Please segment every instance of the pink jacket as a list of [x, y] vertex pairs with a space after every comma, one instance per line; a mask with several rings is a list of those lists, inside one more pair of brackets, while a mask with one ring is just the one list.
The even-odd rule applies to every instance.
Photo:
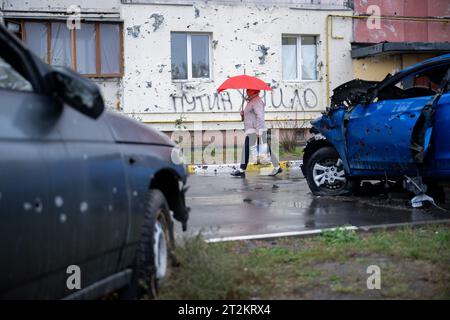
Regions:
[[264, 111], [265, 105], [261, 98], [258, 96], [248, 102], [244, 109], [244, 126], [245, 134], [255, 133], [260, 135], [267, 130], [265, 123], [264, 116]]

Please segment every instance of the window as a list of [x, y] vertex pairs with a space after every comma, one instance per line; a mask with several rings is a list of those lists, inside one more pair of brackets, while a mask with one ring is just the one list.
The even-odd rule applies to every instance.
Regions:
[[112, 54], [115, 52], [121, 52], [121, 43], [120, 36], [121, 38], [121, 33], [119, 25], [115, 24], [99, 24], [100, 42], [100, 46], [99, 50], [101, 54], [99, 58], [100, 62], [100, 72], [103, 74], [114, 74], [120, 72], [121, 60], [121, 54]]
[[[449, 65], [439, 65], [437, 66], [428, 68], [424, 70], [421, 70], [405, 76], [398, 81], [387, 86], [379, 90], [376, 101], [413, 98], [428, 96], [434, 96], [440, 87], [442, 81], [446, 75], [449, 69]], [[449, 88], [444, 88], [445, 92]]]
[[298, 58], [297, 47], [297, 37], [282, 37], [282, 54], [283, 70], [282, 75], [284, 80], [295, 80], [299, 78], [298, 75], [297, 56]]
[[[96, 56], [96, 25], [93, 23], [84, 23], [80, 29], [75, 31], [76, 43], [76, 69], [79, 73], [86, 74], [96, 74], [96, 59], [92, 59]], [[103, 50], [100, 51], [103, 52]]]
[[48, 45], [47, 37], [48, 31], [48, 24], [46, 23], [30, 22], [25, 24], [25, 28], [24, 33], [28, 34], [27, 40], [27, 44], [33, 51], [37, 55], [44, 61], [49, 64]]
[[206, 34], [171, 32], [171, 60], [172, 80], [211, 79], [210, 46], [210, 35]]
[[32, 91], [32, 87], [31, 83], [18, 73], [13, 67], [0, 57], [0, 89], [5, 89], [23, 91]]
[[317, 36], [310, 36], [302, 35], [300, 36], [282, 36], [282, 74], [283, 80], [317, 80]]
[[[66, 24], [63, 22], [54, 22], [50, 24], [51, 28], [50, 55], [50, 64], [56, 66], [64, 66], [71, 67], [73, 58], [72, 55], [72, 43], [71, 39], [72, 31], [68, 29]], [[26, 37], [25, 40], [27, 42], [28, 37]]]
[[19, 36], [28, 46], [31, 50], [47, 63], [57, 66], [66, 66], [71, 68], [84, 75], [94, 77], [117, 77], [122, 75], [122, 58], [123, 54], [122, 43], [122, 28], [121, 24], [104, 22], [82, 22], [80, 29], [69, 30], [65, 21], [30, 21], [26, 20], [17, 22], [7, 22], [16, 29], [15, 34]]

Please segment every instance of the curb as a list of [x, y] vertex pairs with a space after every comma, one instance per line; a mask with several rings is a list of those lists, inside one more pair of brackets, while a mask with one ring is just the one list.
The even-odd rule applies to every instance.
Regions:
[[[195, 165], [187, 165], [187, 170], [189, 174], [209, 174], [230, 173], [235, 169], [239, 168], [240, 164], [238, 163], [233, 163], [233, 164]], [[273, 168], [272, 164], [264, 165], [266, 164], [249, 164], [246, 171], [248, 172], [252, 171], [254, 172], [258, 171], [262, 172], [266, 171], [269, 172]], [[304, 162], [301, 160], [296, 160], [292, 161], [280, 161], [280, 166], [283, 170], [287, 170], [290, 168], [300, 168], [300, 165]]]
[[308, 230], [267, 234], [229, 237], [222, 237], [205, 239], [205, 242], [210, 243], [237, 241], [260, 240], [269, 240], [293, 237], [302, 238], [315, 236], [319, 235], [325, 231], [333, 231], [338, 229], [351, 230], [359, 233], [372, 232], [380, 230], [397, 230], [405, 227], [418, 228], [422, 226], [441, 224], [450, 224], [450, 219], [441, 219], [437, 220], [432, 220], [386, 224], [362, 226], [346, 226], [329, 228]]

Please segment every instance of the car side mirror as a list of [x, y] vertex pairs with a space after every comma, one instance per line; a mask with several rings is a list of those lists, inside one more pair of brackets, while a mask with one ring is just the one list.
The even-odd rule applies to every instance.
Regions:
[[52, 89], [55, 91], [56, 95], [69, 105], [80, 112], [94, 119], [98, 118], [104, 110], [104, 101], [102, 96], [100, 90], [94, 82], [81, 76], [67, 67], [54, 67], [54, 69], [50, 74]]

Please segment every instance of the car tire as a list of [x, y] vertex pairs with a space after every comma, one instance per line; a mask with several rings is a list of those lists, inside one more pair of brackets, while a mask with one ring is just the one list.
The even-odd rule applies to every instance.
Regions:
[[329, 196], [348, 195], [352, 194], [353, 185], [353, 181], [348, 178], [339, 155], [335, 149], [329, 146], [320, 148], [313, 153], [307, 160], [305, 174], [308, 185], [312, 193], [319, 196]]
[[162, 192], [156, 189], [151, 189], [148, 193], [141, 238], [138, 247], [133, 268], [133, 272], [131, 282], [120, 294], [120, 298], [125, 299], [156, 299], [159, 290], [160, 284], [169, 277], [172, 268], [176, 260], [174, 252], [175, 244], [173, 230], [173, 224], [167, 202]]

